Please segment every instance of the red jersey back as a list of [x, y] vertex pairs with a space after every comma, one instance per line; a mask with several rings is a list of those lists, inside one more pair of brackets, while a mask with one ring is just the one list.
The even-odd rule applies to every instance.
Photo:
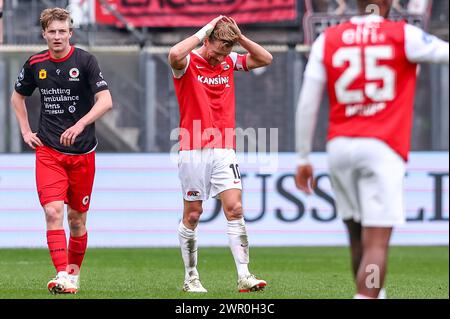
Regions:
[[328, 82], [328, 90], [330, 101], [330, 122], [328, 140], [338, 136], [359, 137], [370, 137], [377, 138], [385, 142], [406, 160], [409, 153], [417, 69], [417, 65], [408, 61], [405, 50], [405, 23], [386, 20], [372, 21], [355, 18], [350, 21], [329, 29], [325, 32], [324, 61]]
[[247, 71], [245, 55], [239, 55], [233, 52], [220, 65], [212, 66], [194, 50], [189, 55], [187, 68], [181, 77], [174, 77], [174, 83], [180, 111], [180, 150], [188, 150], [208, 148], [235, 148], [234, 130], [235, 126], [235, 99], [234, 70], [243, 70]]

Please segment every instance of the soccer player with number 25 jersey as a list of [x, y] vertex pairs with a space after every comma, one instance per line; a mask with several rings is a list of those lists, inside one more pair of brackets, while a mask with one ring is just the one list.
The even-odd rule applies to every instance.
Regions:
[[[47, 241], [51, 258], [57, 273], [56, 277], [46, 285], [51, 293], [77, 293], [79, 286], [79, 272], [85, 253], [87, 245], [86, 214], [89, 208], [95, 172], [95, 151], [97, 144], [94, 122], [113, 107], [109, 90], [94, 56], [78, 48], [71, 46], [69, 42], [73, 32], [72, 23], [69, 12], [60, 8], [53, 8], [42, 11], [40, 19], [43, 34], [49, 49], [32, 56], [27, 60], [17, 79], [11, 101], [19, 123], [24, 142], [36, 152], [36, 180], [39, 199], [45, 213], [47, 230]], [[41, 97], [41, 114], [37, 133], [32, 132], [28, 119], [25, 101], [26, 97], [31, 95], [37, 87]], [[65, 203], [68, 205], [68, 220], [70, 231], [70, 236], [68, 245], [63, 223]]]
[[418, 68], [417, 64], [422, 62], [449, 63], [449, 44], [405, 22], [395, 22], [387, 19], [393, 0], [357, 0], [361, 16], [355, 16], [349, 21], [326, 30], [314, 43], [305, 73], [296, 118], [297, 149], [300, 156], [296, 176], [296, 186], [309, 195], [314, 185], [313, 170], [308, 158], [311, 148], [312, 138], [323, 89], [327, 87], [330, 104], [329, 128], [327, 148], [331, 181], [335, 196], [338, 213], [343, 219], [348, 229], [351, 247], [353, 271], [356, 281], [357, 298], [382, 298], [385, 292], [383, 288], [386, 271], [389, 240], [394, 226], [404, 223], [403, 192], [403, 182], [410, 144], [415, 89]]

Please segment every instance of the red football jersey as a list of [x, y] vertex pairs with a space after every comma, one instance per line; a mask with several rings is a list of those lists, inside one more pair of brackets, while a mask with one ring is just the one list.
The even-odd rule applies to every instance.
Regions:
[[405, 22], [395, 22], [382, 19], [378, 21], [362, 20], [356, 23], [352, 21], [328, 29], [325, 33], [324, 56], [324, 64], [327, 74], [330, 105], [330, 123], [328, 135], [328, 140], [338, 136], [378, 138], [386, 143], [406, 160], [408, 156], [412, 126], [413, 107], [417, 73], [417, 64], [408, 61], [405, 50]]
[[188, 150], [208, 148], [235, 148], [235, 138], [234, 134], [235, 124], [235, 93], [234, 70], [243, 70], [248, 71], [246, 64], [246, 55], [240, 55], [234, 52], [227, 56], [224, 62], [213, 67], [195, 51], [189, 53], [187, 68], [180, 77], [174, 76], [174, 82], [180, 113], [180, 150]]

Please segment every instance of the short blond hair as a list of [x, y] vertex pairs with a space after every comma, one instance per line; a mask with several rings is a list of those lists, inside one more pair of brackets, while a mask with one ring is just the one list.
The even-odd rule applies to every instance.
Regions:
[[51, 8], [43, 10], [40, 16], [40, 21], [42, 29], [44, 32], [53, 21], [68, 21], [69, 23], [69, 28], [72, 29], [73, 27], [73, 21], [71, 17], [70, 16], [70, 12], [64, 9], [60, 8]]
[[226, 21], [225, 21], [220, 20], [216, 25], [209, 37], [209, 41], [213, 42], [217, 40], [222, 42], [225, 46], [229, 47], [233, 47], [236, 43], [238, 39], [238, 35], [234, 30], [231, 23]]

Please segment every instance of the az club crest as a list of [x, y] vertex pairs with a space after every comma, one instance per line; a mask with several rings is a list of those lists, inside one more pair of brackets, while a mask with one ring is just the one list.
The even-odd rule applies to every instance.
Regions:
[[188, 191], [187, 193], [187, 197], [193, 198], [191, 197], [194, 197], [195, 198], [200, 196], [200, 192], [198, 191]]

